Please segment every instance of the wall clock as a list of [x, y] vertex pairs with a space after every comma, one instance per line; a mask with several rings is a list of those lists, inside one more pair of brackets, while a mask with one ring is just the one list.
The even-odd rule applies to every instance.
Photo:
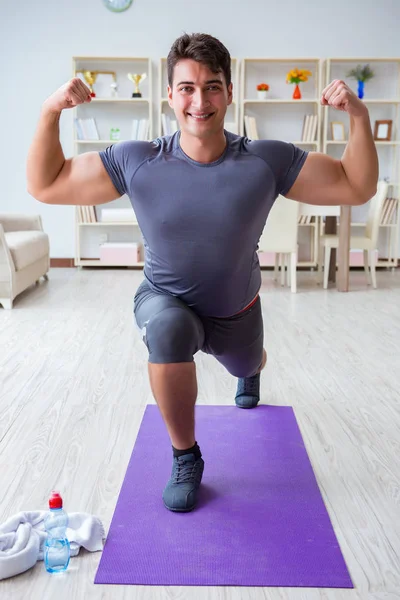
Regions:
[[131, 5], [133, 1], [134, 0], [103, 0], [103, 2], [106, 7], [113, 12], [122, 12], [128, 9]]

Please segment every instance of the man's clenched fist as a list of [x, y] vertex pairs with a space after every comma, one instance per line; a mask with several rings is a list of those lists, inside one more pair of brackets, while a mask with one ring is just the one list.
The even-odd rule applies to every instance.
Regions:
[[334, 80], [322, 91], [321, 104], [325, 106], [331, 106], [338, 110], [346, 112], [350, 115], [356, 117], [364, 116], [368, 115], [368, 111], [365, 105], [349, 87], [343, 80]]
[[76, 77], [66, 83], [53, 93], [44, 103], [47, 110], [58, 113], [65, 109], [74, 107], [78, 105], [91, 101], [90, 89], [86, 85], [80, 78]]

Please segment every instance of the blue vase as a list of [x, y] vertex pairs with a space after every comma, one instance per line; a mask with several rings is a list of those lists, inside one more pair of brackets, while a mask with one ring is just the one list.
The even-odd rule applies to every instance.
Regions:
[[358, 98], [362, 99], [364, 96], [364, 81], [358, 81]]

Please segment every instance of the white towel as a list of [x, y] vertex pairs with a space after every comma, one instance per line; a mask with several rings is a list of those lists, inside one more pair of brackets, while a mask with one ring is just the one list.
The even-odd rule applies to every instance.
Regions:
[[[44, 517], [47, 511], [30, 511], [17, 513], [0, 526], [0, 580], [19, 574], [31, 568], [39, 560], [43, 560], [44, 544], [47, 536], [44, 526]], [[81, 546], [90, 551], [102, 551], [105, 538], [104, 527], [98, 518], [86, 513], [68, 513], [69, 521], [66, 536], [70, 543], [71, 556], [76, 556], [79, 552]]]

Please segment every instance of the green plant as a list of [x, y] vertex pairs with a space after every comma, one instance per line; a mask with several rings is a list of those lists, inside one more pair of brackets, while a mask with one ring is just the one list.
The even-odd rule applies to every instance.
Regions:
[[361, 81], [365, 82], [374, 77], [374, 73], [371, 69], [369, 65], [370, 64], [368, 64], [363, 67], [361, 65], [357, 65], [357, 67], [351, 70], [347, 73], [347, 77], [353, 78], [357, 80], [357, 81]]

